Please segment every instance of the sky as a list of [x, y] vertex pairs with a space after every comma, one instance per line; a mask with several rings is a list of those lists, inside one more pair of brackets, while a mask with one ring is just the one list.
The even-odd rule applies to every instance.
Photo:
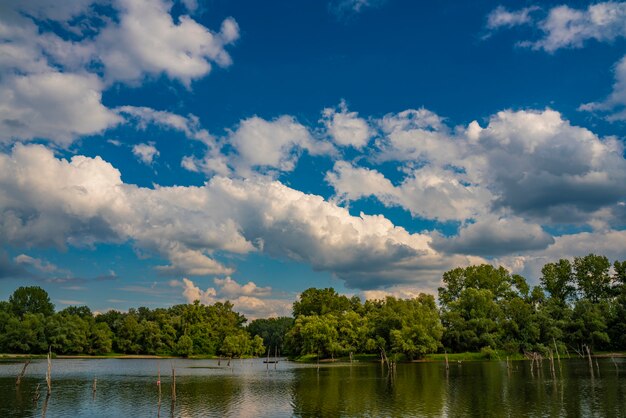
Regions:
[[480, 263], [500, 265], [538, 285], [544, 263], [593, 253], [606, 255], [611, 260], [626, 260], [626, 169], [625, 150], [626, 92], [626, 2], [534, 1], [273, 0], [74, 0], [4, 0], [0, 7], [0, 300], [6, 300], [18, 286], [42, 286], [58, 309], [85, 304], [97, 312], [143, 306], [154, 308], [199, 300], [204, 303], [228, 300], [248, 318], [288, 315], [298, 294], [308, 287], [333, 287], [340, 293], [364, 298], [411, 297], [422, 291], [435, 294], [445, 270]]

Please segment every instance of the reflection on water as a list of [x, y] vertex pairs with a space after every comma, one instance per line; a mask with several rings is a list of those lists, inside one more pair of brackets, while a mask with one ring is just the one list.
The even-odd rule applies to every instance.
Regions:
[[[513, 362], [510, 377], [505, 362], [469, 362], [451, 365], [447, 373], [444, 364], [434, 363], [399, 364], [392, 376], [379, 363], [331, 364], [320, 367], [283, 362], [268, 368], [259, 360], [233, 361], [230, 368], [211, 360], [171, 360], [107, 359], [77, 360], [53, 360], [52, 395], [48, 402], [46, 416], [98, 417], [151, 416], [169, 417], [226, 416], [237, 417], [414, 416], [425, 417], [492, 416], [497, 417], [582, 416], [587, 417], [626, 416], [626, 361], [618, 360], [619, 371], [609, 359], [599, 361], [599, 372], [592, 378], [585, 360], [562, 361], [562, 372], [553, 379], [546, 361], [541, 371], [531, 374], [528, 362]], [[0, 417], [41, 417], [46, 395], [34, 400], [37, 384], [44, 388], [46, 361], [31, 362], [19, 387], [14, 384], [22, 363], [0, 362]], [[176, 403], [171, 402], [171, 366], [176, 368]], [[159, 404], [157, 372], [161, 368], [162, 396]], [[93, 377], [97, 378], [97, 391], [93, 392]]]

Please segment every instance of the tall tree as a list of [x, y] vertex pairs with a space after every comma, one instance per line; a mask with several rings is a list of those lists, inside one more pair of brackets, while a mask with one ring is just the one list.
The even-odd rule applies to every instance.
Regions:
[[323, 315], [329, 313], [341, 313], [353, 308], [353, 305], [357, 302], [353, 299], [348, 299], [345, 295], [340, 295], [332, 288], [319, 289], [315, 288], [309, 288], [300, 294], [299, 300], [295, 301], [293, 305], [293, 316], [296, 318], [301, 315]]
[[48, 293], [40, 287], [36, 286], [32, 286], [28, 287], [20, 287], [13, 292], [9, 299], [10, 304], [14, 314], [21, 318], [27, 313], [36, 314], [41, 314], [45, 316], [51, 316], [54, 312], [54, 306], [51, 302]]
[[579, 290], [583, 298], [587, 299], [594, 303], [597, 303], [604, 299], [609, 298], [612, 294], [612, 277], [609, 275], [610, 263], [607, 257], [592, 254], [582, 257], [575, 257], [574, 262], [574, 273]]
[[551, 298], [560, 304], [564, 305], [571, 301], [575, 295], [575, 282], [571, 262], [566, 259], [560, 259], [558, 262], [545, 264], [542, 269], [541, 285]]

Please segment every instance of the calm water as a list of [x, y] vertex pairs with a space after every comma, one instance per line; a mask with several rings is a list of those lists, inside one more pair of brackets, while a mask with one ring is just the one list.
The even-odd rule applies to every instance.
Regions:
[[[395, 376], [391, 376], [377, 363], [366, 363], [322, 365], [318, 371], [316, 366], [282, 362], [268, 370], [261, 360], [232, 361], [231, 368], [212, 360], [143, 360], [132, 359], [70, 360], [55, 359], [52, 367], [53, 391], [46, 408], [46, 417], [149, 417], [153, 416], [200, 417], [206, 416], [255, 417], [417, 416], [432, 417], [490, 416], [497, 417], [621, 417], [626, 416], [626, 361], [617, 358], [619, 373], [610, 359], [599, 360], [599, 368], [591, 378], [586, 360], [562, 361], [562, 377], [551, 378], [548, 362], [544, 360], [542, 372], [531, 376], [529, 362], [514, 362], [510, 376], [504, 362], [468, 362], [450, 365], [449, 373], [441, 363], [398, 364]], [[19, 388], [15, 387], [15, 378], [22, 366], [18, 363], [0, 362], [0, 417], [41, 417], [45, 401], [45, 359], [32, 362]], [[176, 369], [177, 401], [171, 404], [171, 363]], [[160, 364], [162, 378], [162, 399], [159, 407], [156, 374]], [[33, 395], [39, 382], [42, 394], [38, 401], [33, 402]], [[94, 397], [91, 385], [97, 377], [97, 390]]]

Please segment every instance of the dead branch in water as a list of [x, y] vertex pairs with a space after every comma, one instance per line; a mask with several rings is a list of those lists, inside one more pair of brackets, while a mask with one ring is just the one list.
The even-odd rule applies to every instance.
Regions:
[[30, 359], [28, 359], [24, 364], [22, 369], [20, 373], [18, 375], [16, 381], [16, 386], [19, 386], [24, 375], [27, 367], [30, 363]]

